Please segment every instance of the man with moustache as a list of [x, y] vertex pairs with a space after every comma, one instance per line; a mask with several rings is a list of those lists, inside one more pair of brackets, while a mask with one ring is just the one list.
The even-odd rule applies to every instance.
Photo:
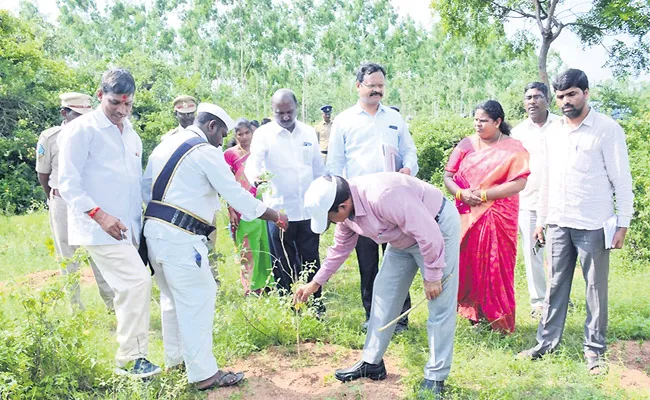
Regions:
[[549, 111], [549, 94], [548, 87], [543, 82], [532, 82], [525, 86], [523, 101], [528, 117], [512, 130], [512, 137], [521, 141], [530, 156], [529, 162], [531, 174], [528, 179], [526, 186], [519, 194], [519, 211], [518, 224], [521, 240], [531, 306], [531, 317], [537, 320], [541, 317], [546, 289], [545, 276], [543, 261], [544, 253], [533, 238], [534, 230], [536, 226], [536, 212], [539, 189], [541, 184], [542, 166], [541, 151], [546, 130], [559, 117]]
[[[398, 172], [413, 176], [418, 173], [417, 152], [406, 123], [398, 112], [380, 103], [386, 88], [386, 71], [383, 66], [375, 63], [365, 63], [360, 66], [356, 76], [356, 86], [359, 97], [359, 101], [336, 117], [332, 125], [328, 149], [327, 170], [333, 175], [340, 175], [348, 179], [385, 171], [386, 151], [395, 151], [403, 163]], [[370, 314], [374, 281], [378, 273], [379, 245], [370, 238], [359, 236], [356, 248], [360, 274], [362, 300], [366, 315], [366, 319], [362, 326], [363, 331], [367, 329]], [[408, 320], [406, 316], [398, 323], [395, 332], [399, 333], [408, 328]], [[404, 303], [403, 312], [411, 307], [410, 294]]]
[[[263, 180], [268, 179], [269, 189], [263, 192], [264, 202], [268, 207], [284, 211], [290, 222], [282, 237], [276, 224], [269, 223], [268, 227], [273, 264], [273, 271], [277, 286], [281, 293], [290, 294], [292, 282], [298, 279], [305, 268], [310, 268], [306, 279], [310, 282], [320, 267], [319, 248], [319, 236], [310, 229], [310, 217], [304, 206], [304, 195], [311, 182], [325, 173], [315, 129], [296, 120], [297, 100], [295, 95], [290, 89], [279, 89], [272, 97], [272, 109], [275, 120], [259, 127], [252, 139], [250, 154], [245, 167], [245, 175], [252, 184], [258, 184]], [[322, 303], [316, 302], [316, 311], [319, 316], [324, 310]], [[319, 298], [321, 291], [319, 290], [314, 297]]]
[[196, 100], [194, 97], [187, 95], [181, 95], [174, 99], [173, 102], [174, 114], [180, 125], [164, 134], [160, 139], [162, 141], [184, 130], [193, 123], [196, 112]]
[[[568, 69], [553, 81], [557, 104], [565, 116], [548, 127], [542, 149], [544, 165], [537, 212], [536, 240], [548, 240], [550, 263], [550, 279], [542, 317], [537, 330], [537, 346], [519, 353], [518, 358], [538, 359], [557, 348], [564, 329], [576, 259], [580, 258], [582, 270], [586, 283], [586, 316], [583, 351], [587, 366], [591, 374], [602, 374], [605, 370], [604, 356], [606, 349], [609, 255], [609, 248], [621, 249], [633, 214], [632, 181], [624, 132], [618, 123], [607, 116], [596, 111], [588, 104], [589, 90], [587, 75], [581, 70]], [[617, 228], [610, 242], [606, 242], [603, 226], [606, 221], [615, 219]], [[546, 235], [543, 230], [546, 225]]]
[[160, 373], [161, 368], [147, 360], [151, 289], [152, 283], [149, 270], [143, 263], [137, 249], [141, 226], [142, 202], [140, 183], [142, 172], [142, 142], [127, 118], [131, 112], [136, 88], [134, 79], [127, 70], [116, 68], [104, 73], [97, 95], [101, 103], [97, 109], [74, 120], [64, 128], [59, 137], [59, 192], [68, 205], [70, 244], [84, 246], [114, 293], [114, 308], [117, 321], [116, 334], [119, 345], [116, 356], [116, 373], [144, 378]]

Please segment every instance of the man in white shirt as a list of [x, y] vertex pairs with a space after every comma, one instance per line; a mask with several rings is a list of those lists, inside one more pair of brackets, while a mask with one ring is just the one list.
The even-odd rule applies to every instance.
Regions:
[[[365, 63], [360, 66], [356, 76], [356, 86], [359, 97], [357, 104], [345, 110], [335, 118], [331, 130], [328, 149], [327, 168], [329, 173], [350, 178], [386, 171], [386, 152], [391, 150], [397, 153], [402, 162], [399, 172], [414, 176], [418, 173], [417, 152], [406, 123], [398, 112], [380, 103], [386, 88], [386, 71], [383, 66], [375, 63]], [[362, 302], [366, 313], [366, 320], [363, 324], [363, 330], [367, 329], [372, 300], [373, 284], [378, 272], [379, 252], [379, 245], [370, 238], [360, 236], [357, 243], [356, 250], [360, 274]], [[407, 329], [408, 320], [405, 316], [397, 325], [396, 334]], [[407, 310], [412, 305], [408, 294], [402, 311]]]
[[[605, 372], [603, 358], [606, 348], [609, 254], [609, 248], [621, 249], [633, 214], [632, 181], [624, 133], [619, 124], [607, 116], [596, 111], [588, 104], [589, 92], [587, 76], [581, 70], [569, 69], [557, 77], [553, 82], [557, 103], [565, 116], [548, 127], [543, 148], [544, 165], [537, 212], [536, 240], [544, 241], [543, 227], [546, 226], [550, 261], [550, 279], [543, 314], [537, 332], [537, 346], [519, 353], [520, 358], [537, 359], [556, 349], [561, 339], [565, 323], [576, 260], [579, 256], [586, 284], [586, 306], [587, 312], [583, 350], [588, 369], [593, 375]], [[610, 243], [606, 243], [603, 224], [612, 217], [616, 218], [617, 229]]]
[[[289, 218], [289, 226], [281, 238], [279, 228], [272, 223], [268, 224], [271, 251], [273, 259], [273, 271], [277, 286], [281, 293], [291, 294], [291, 284], [300, 277], [303, 270], [308, 270], [307, 281], [311, 280], [320, 267], [319, 248], [319, 235], [311, 232], [309, 215], [304, 208], [304, 195], [311, 182], [325, 173], [315, 128], [296, 120], [297, 100], [293, 92], [287, 89], [280, 89], [272, 96], [272, 108], [275, 120], [257, 129], [251, 143], [250, 154], [245, 167], [245, 173], [248, 179], [252, 183], [268, 180], [269, 189], [262, 192], [266, 206], [284, 211]], [[316, 312], [321, 313], [324, 309], [323, 304], [316, 302]], [[320, 290], [314, 297], [320, 298]]]
[[[61, 274], [76, 273], [79, 269], [79, 263], [71, 260], [77, 248], [76, 246], [71, 246], [68, 239], [68, 216], [66, 203], [60, 195], [58, 188], [58, 157], [59, 151], [57, 140], [60, 132], [65, 125], [81, 115], [93, 112], [91, 95], [73, 92], [60, 94], [61, 104], [60, 113], [64, 120], [62, 125], [53, 127], [42, 132], [37, 143], [37, 151], [36, 170], [38, 174], [38, 179], [48, 199], [49, 217], [58, 264], [65, 262], [65, 267], [61, 268]], [[109, 310], [113, 310], [113, 302], [114, 294], [91, 258], [90, 265], [96, 280], [101, 296]], [[75, 307], [84, 308], [81, 301], [79, 284], [75, 284], [71, 289], [71, 304]]]
[[142, 142], [127, 118], [132, 108], [136, 84], [131, 74], [123, 69], [113, 69], [104, 73], [98, 94], [101, 104], [94, 112], [80, 116], [65, 127], [59, 137], [59, 188], [61, 195], [68, 205], [69, 221], [69, 240], [71, 245], [81, 245], [85, 247], [114, 293], [114, 307], [117, 320], [116, 334], [119, 347], [116, 355], [117, 373], [145, 378], [160, 373], [161, 369], [147, 360], [150, 309], [151, 279], [148, 268], [143, 264], [136, 247], [138, 243], [141, 227], [142, 199], [140, 190]]
[[142, 194], [147, 206], [144, 232], [147, 242], [150, 262], [155, 272], [154, 277], [160, 289], [163, 337], [166, 368], [185, 366], [190, 384], [195, 382], [200, 390], [235, 385], [243, 380], [243, 373], [226, 372], [218, 368], [212, 349], [213, 339], [212, 335], [217, 287], [208, 264], [207, 236], [214, 228], [210, 225], [219, 206], [219, 194], [247, 220], [258, 218], [270, 221], [282, 229], [286, 227], [287, 217], [258, 201], [236, 181], [224, 159], [221, 147], [223, 138], [234, 126], [234, 122], [223, 109], [213, 104], [200, 103], [197, 110], [198, 114], [194, 124], [168, 138], [152, 151], [143, 179]]
[[534, 230], [536, 226], [536, 212], [539, 188], [541, 184], [542, 168], [542, 161], [541, 156], [544, 134], [549, 125], [559, 117], [549, 111], [549, 94], [548, 87], [543, 82], [532, 82], [525, 86], [524, 95], [524, 104], [528, 117], [512, 130], [512, 137], [521, 141], [530, 156], [529, 164], [531, 172], [524, 190], [519, 193], [519, 213], [518, 222], [531, 305], [531, 316], [535, 319], [541, 317], [546, 289], [545, 276], [543, 261], [544, 254], [539, 244], [533, 238]]

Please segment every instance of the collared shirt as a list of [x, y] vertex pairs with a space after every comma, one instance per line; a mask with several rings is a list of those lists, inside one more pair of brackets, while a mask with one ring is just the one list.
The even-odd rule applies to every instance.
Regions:
[[[105, 245], [138, 242], [141, 228], [142, 199], [140, 189], [140, 182], [142, 174], [142, 141], [126, 118], [123, 124], [123, 133], [106, 117], [100, 106], [95, 111], [78, 117], [66, 125], [59, 135], [59, 192], [68, 205], [69, 239], [71, 245]], [[86, 213], [97, 206], [107, 213], [119, 219], [128, 229], [126, 233], [127, 239], [120, 241], [113, 238], [101, 228], [99, 224], [90, 218]]]
[[439, 227], [435, 219], [440, 210], [443, 200], [443, 194], [439, 189], [416, 178], [393, 172], [383, 172], [355, 178], [348, 180], [354, 209], [354, 217], [337, 224], [334, 236], [334, 243], [327, 251], [327, 256], [313, 280], [322, 285], [338, 270], [356, 246], [359, 235], [371, 238], [378, 244], [389, 243], [395, 248], [405, 249], [417, 243], [424, 260], [424, 279], [431, 282], [441, 280], [445, 266], [444, 255], [444, 241]]
[[329, 140], [332, 125], [332, 121], [328, 122], [322, 121], [316, 125], [315, 128], [321, 151], [323, 152], [328, 150]]
[[262, 126], [255, 131], [251, 145], [250, 154], [245, 167], [245, 174], [251, 184], [266, 172], [271, 174], [269, 189], [263, 192], [263, 198], [266, 205], [277, 210], [283, 210], [290, 221], [308, 220], [309, 216], [304, 207], [304, 194], [312, 181], [324, 174], [324, 168], [318, 145], [316, 134], [313, 128], [297, 120], [293, 132], [289, 132], [274, 121]]
[[547, 128], [556, 120], [560, 118], [559, 116], [549, 112], [545, 122], [541, 127], [529, 118], [523, 121], [512, 130], [512, 137], [521, 141], [524, 147], [529, 152], [529, 167], [531, 172], [527, 180], [526, 186], [519, 194], [519, 208], [523, 210], [536, 210], [541, 181], [543, 161], [542, 160], [542, 150], [544, 134]]
[[37, 156], [35, 169], [38, 173], [49, 174], [48, 185], [53, 189], [58, 189], [58, 155], [59, 151], [57, 143], [57, 138], [64, 124], [60, 126], [55, 126], [44, 131], [40, 134], [36, 149]]
[[161, 136], [160, 139], [161, 142], [171, 137], [176, 134], [185, 130], [182, 126], [179, 125]]
[[387, 144], [397, 150], [402, 160], [403, 166], [410, 168], [412, 177], [418, 173], [417, 154], [416, 148], [405, 121], [398, 112], [381, 104], [375, 116], [368, 114], [357, 104], [339, 114], [334, 120], [330, 136], [327, 161], [327, 169], [331, 174], [343, 176], [350, 178], [385, 171], [384, 164], [384, 149]]
[[[238, 211], [242, 214], [242, 219], [250, 221], [262, 215], [266, 210], [266, 206], [260, 201], [256, 199], [237, 182], [225, 161], [221, 149], [208, 144], [197, 147], [190, 151], [178, 165], [170, 182], [162, 201], [189, 211], [212, 224], [216, 211], [220, 209], [219, 194]], [[192, 125], [161, 143], [155, 148], [150, 156], [142, 181], [142, 196], [146, 205], [151, 201], [154, 178], [158, 176], [170, 157], [183, 142], [197, 136], [207, 140], [206, 136], [200, 128]], [[149, 238], [159, 238], [180, 243], [196, 241], [198, 237], [166, 223], [155, 220], [146, 220], [144, 235]]]
[[614, 195], [616, 199], [617, 223], [618, 227], [628, 227], [633, 214], [633, 200], [632, 183], [625, 135], [620, 125], [606, 115], [597, 112], [592, 108], [579, 127], [572, 129], [565, 117], [558, 119], [547, 130], [543, 147], [545, 164], [537, 215], [537, 226], [548, 224], [577, 229], [593, 230], [602, 228], [605, 221], [614, 215]]

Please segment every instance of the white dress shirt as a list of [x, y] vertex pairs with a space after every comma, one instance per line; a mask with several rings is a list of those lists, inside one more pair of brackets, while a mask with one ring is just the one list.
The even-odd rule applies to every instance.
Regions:
[[529, 154], [529, 167], [531, 172], [527, 180], [525, 188], [519, 194], [519, 209], [524, 210], [536, 210], [539, 192], [541, 184], [543, 162], [542, 157], [542, 148], [544, 141], [544, 133], [551, 123], [561, 117], [549, 112], [545, 122], [541, 127], [529, 118], [526, 119], [517, 125], [512, 131], [512, 137], [520, 141]]
[[402, 160], [403, 167], [409, 167], [412, 177], [418, 173], [417, 153], [416, 148], [405, 121], [397, 111], [379, 104], [379, 108], [375, 116], [368, 115], [358, 103], [339, 114], [334, 120], [330, 135], [327, 159], [327, 169], [331, 174], [343, 176], [350, 178], [384, 171], [384, 156], [383, 149], [384, 145], [389, 145], [397, 149]]
[[[238, 183], [224, 159], [222, 150], [209, 144], [192, 149], [178, 165], [162, 201], [189, 211], [212, 224], [216, 211], [220, 209], [219, 194], [242, 215], [242, 219], [249, 221], [261, 216], [266, 210], [266, 206], [260, 201], [256, 199]], [[171, 156], [182, 143], [191, 138], [199, 136], [207, 140], [205, 134], [197, 126], [189, 126], [188, 128], [169, 137], [155, 148], [150, 156], [142, 181], [142, 195], [146, 205], [151, 201], [154, 178], [158, 176]], [[197, 240], [197, 236], [166, 223], [155, 220], [146, 220], [145, 231], [146, 238], [157, 238], [180, 243], [193, 242]]]
[[293, 132], [289, 132], [274, 121], [262, 126], [255, 131], [251, 145], [250, 154], [245, 167], [245, 174], [251, 184], [261, 175], [265, 172], [271, 173], [270, 190], [263, 192], [263, 199], [267, 206], [279, 210], [283, 210], [290, 221], [300, 221], [310, 219], [304, 207], [304, 194], [312, 181], [324, 174], [324, 167], [316, 133], [314, 128], [297, 120]]
[[629, 227], [633, 212], [632, 178], [630, 171], [625, 135], [620, 125], [606, 115], [597, 112], [592, 108], [579, 127], [575, 129], [570, 128], [565, 117], [558, 119], [546, 131], [543, 157], [545, 164], [540, 191], [539, 206], [537, 213], [537, 227], [549, 224], [576, 229], [593, 230], [602, 228], [605, 221], [614, 215], [614, 196], [616, 200], [617, 226], [622, 227]]
[[[139, 241], [141, 227], [142, 201], [140, 187], [142, 172], [142, 141], [126, 118], [123, 124], [123, 133], [106, 117], [100, 106], [95, 111], [81, 116], [65, 125], [58, 137], [59, 153], [59, 192], [68, 205], [69, 241], [70, 245], [106, 245], [135, 242]], [[127, 228], [126, 239], [119, 241], [113, 238], [101, 228], [99, 224], [90, 218], [86, 213], [98, 206], [107, 213], [119, 219]]]

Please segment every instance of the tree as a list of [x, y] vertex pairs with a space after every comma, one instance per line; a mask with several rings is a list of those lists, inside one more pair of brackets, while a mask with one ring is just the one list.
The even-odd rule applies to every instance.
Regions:
[[[551, 45], [566, 28], [572, 30], [586, 46], [602, 45], [608, 50], [610, 57], [608, 64], [614, 67], [614, 72], [619, 75], [644, 71], [648, 69], [650, 43], [648, 39], [648, 27], [650, 23], [650, 2], [643, 0], [632, 1], [622, 0], [595, 0], [588, 12], [578, 12], [577, 8], [584, 6], [585, 2], [557, 0], [432, 0], [431, 7], [440, 16], [443, 26], [449, 31], [457, 35], [470, 34], [475, 40], [480, 41], [486, 30], [486, 23], [493, 20], [503, 23], [513, 19], [523, 19], [534, 23], [541, 36], [541, 43], [538, 56], [538, 70], [540, 79], [548, 84], [547, 59]], [[608, 47], [604, 43], [604, 37], [626, 34], [632, 37], [635, 42], [630, 45], [616, 38], [614, 44]]]

